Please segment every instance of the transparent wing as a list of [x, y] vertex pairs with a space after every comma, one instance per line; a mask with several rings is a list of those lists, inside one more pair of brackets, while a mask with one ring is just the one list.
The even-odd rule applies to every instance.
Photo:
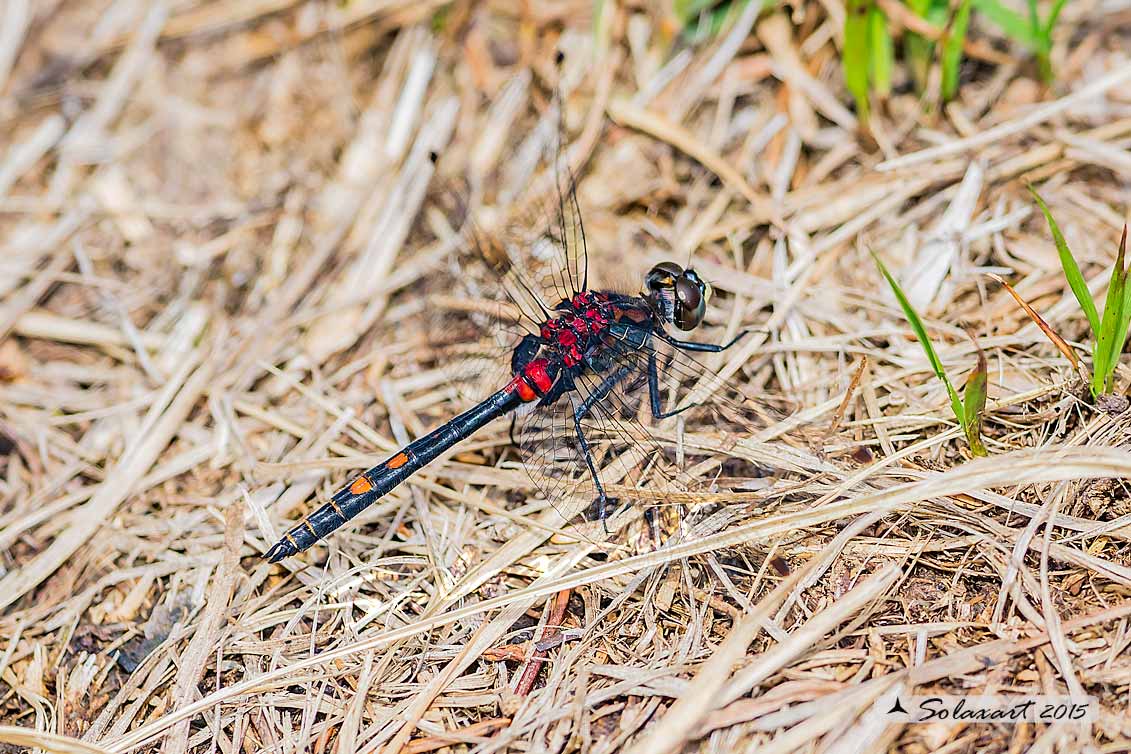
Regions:
[[451, 258], [447, 271], [450, 293], [434, 297], [443, 309], [433, 312], [431, 330], [446, 334], [456, 327], [464, 327], [465, 339], [476, 343], [471, 365], [456, 359], [446, 368], [460, 396], [468, 401], [482, 398], [510, 377], [510, 354], [525, 334], [538, 334], [542, 324], [554, 315], [553, 308], [587, 288], [588, 256], [575, 181], [563, 156], [560, 108], [556, 99], [517, 150], [515, 159], [505, 163], [500, 189], [491, 205], [473, 185], [460, 189], [448, 185], [442, 193], [448, 220], [433, 226], [438, 235], [458, 234], [458, 253]]
[[512, 377], [511, 366], [512, 353], [523, 337], [534, 329], [529, 320], [521, 315], [513, 303], [500, 295], [498, 281], [483, 265], [463, 265], [456, 257], [450, 261], [437, 289], [428, 299], [427, 327], [429, 342], [438, 345], [438, 367], [463, 408], [469, 407], [501, 388]]
[[748, 395], [740, 388], [738, 380], [722, 378], [706, 361], [725, 362], [727, 352], [696, 355], [679, 349], [655, 335], [640, 349], [621, 348], [616, 358], [621, 363], [636, 363], [640, 369], [647, 370], [649, 361], [654, 360], [656, 366], [660, 408], [661, 414], [683, 409], [680, 414], [689, 426], [706, 426], [720, 429], [728, 427], [736, 432], [748, 432], [780, 417], [763, 399], [756, 399]]
[[[534, 486], [546, 500], [557, 506], [563, 497], [577, 496], [591, 500], [597, 499], [597, 490], [585, 456], [586, 449], [602, 484], [606, 486], [625, 483], [626, 476], [642, 471], [647, 465], [659, 463], [661, 484], [656, 490], [675, 489], [674, 481], [667, 473], [663, 446], [637, 418], [642, 396], [647, 394], [647, 374], [629, 367], [610, 389], [606, 380], [615, 370], [604, 373], [584, 373], [577, 378], [576, 390], [565, 394], [555, 403], [522, 416], [519, 421], [517, 437], [518, 449]], [[581, 408], [585, 409], [583, 416], [575, 422], [575, 416]], [[586, 442], [584, 448], [578, 432], [578, 427]]]
[[[581, 397], [574, 393], [568, 393], [553, 404], [520, 414], [516, 425], [515, 440], [520, 458], [535, 488], [541, 496], [561, 511], [563, 498], [574, 495], [586, 498], [593, 496], [595, 492], [579, 445], [574, 423], [574, 411]], [[595, 453], [603, 453], [602, 447], [590, 448]]]
[[[555, 100], [517, 152], [513, 165], [523, 166], [503, 178], [503, 187], [495, 197], [494, 206], [482, 203], [473, 219], [481, 241], [471, 245], [504, 284], [508, 296], [528, 318], [540, 323], [558, 303], [588, 288], [588, 256], [583, 223], [576, 195], [576, 181], [564, 156], [560, 104]], [[538, 159], [523, 159], [525, 153], [534, 153]]]

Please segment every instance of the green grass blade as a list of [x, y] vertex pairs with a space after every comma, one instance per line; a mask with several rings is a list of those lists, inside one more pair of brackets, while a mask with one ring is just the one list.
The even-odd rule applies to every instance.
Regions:
[[972, 453], [976, 456], [989, 455], [981, 439], [981, 431], [985, 406], [988, 394], [988, 368], [984, 353], [975, 341], [978, 352], [978, 361], [976, 367], [967, 378], [964, 388], [962, 399], [964, 413], [962, 422], [963, 430]]
[[944, 27], [950, 17], [951, 11], [949, 0], [929, 0], [924, 16], [933, 26], [940, 27]]
[[1044, 25], [1038, 29], [1038, 46], [1036, 55], [1040, 74], [1044, 82], [1052, 82], [1054, 75], [1050, 58], [1052, 46], [1052, 33], [1066, 0], [1056, 0]]
[[735, 2], [730, 2], [714, 9], [710, 14], [710, 19], [708, 27], [708, 33], [711, 38], [718, 36], [740, 16], [752, 0], [739, 0]]
[[870, 54], [870, 75], [874, 90], [881, 98], [887, 98], [891, 93], [894, 58], [893, 42], [887, 17], [879, 7], [873, 6], [869, 9], [868, 18], [868, 42]]
[[752, 0], [729, 0], [720, 3], [716, 0], [673, 0], [671, 7], [685, 33], [690, 29], [689, 35], [698, 40], [705, 40], [715, 37], [739, 15]]
[[1022, 15], [1003, 5], [997, 0], [974, 0], [974, 6], [980, 14], [1001, 29], [1003, 33], [1014, 41], [1032, 49], [1037, 49], [1038, 39], [1034, 36], [1030, 24]]
[[1039, 15], [1038, 0], [1027, 0], [1030, 31], [1034, 38], [1038, 38], [1040, 31], [1040, 22]]
[[899, 285], [878, 256], [872, 251], [873, 258], [879, 269], [891, 288], [920, 344], [924, 351], [933, 370], [938, 378], [945, 385], [956, 420], [965, 427], [962, 401], [948, 379], [940, 359], [935, 352], [922, 322]]
[[1052, 233], [1065, 277], [1081, 308], [1087, 317], [1094, 337], [1098, 339], [1100, 328], [1099, 316], [1085, 280], [1066, 242], [1047, 205], [1033, 187], [1029, 186], [1030, 191], [1044, 215]]
[[1093, 389], [1098, 385], [1099, 392], [1107, 394], [1111, 389], [1112, 379], [1123, 341], [1123, 333], [1117, 331], [1124, 320], [1124, 309], [1127, 272], [1124, 266], [1125, 244], [1120, 245], [1106, 297], [1100, 332], [1094, 354], [1094, 367]]
[[[991, 277], [1001, 284], [1030, 318], [1046, 336], [1069, 361], [1075, 370], [1079, 371], [1082, 366], [1073, 348], [1049, 325], [1009, 283], [995, 274], [989, 273]], [[1125, 313], [1130, 310], [1125, 309]]]
[[945, 101], [953, 98], [957, 92], [962, 58], [963, 47], [968, 29], [972, 0], [963, 0], [956, 13], [948, 35], [945, 41], [942, 56], [942, 96]]
[[844, 46], [842, 62], [846, 86], [855, 99], [857, 107], [857, 114], [862, 121], [867, 121], [869, 116], [869, 105], [868, 101], [869, 85], [868, 73], [869, 65], [868, 23], [871, 0], [851, 0], [847, 3], [844, 30]]
[[446, 31], [451, 13], [452, 5], [442, 5], [431, 15], [430, 24], [432, 32], [440, 35]]
[[904, 35], [903, 52], [917, 92], [921, 92], [926, 88], [933, 49], [933, 42], [913, 32], [905, 31]]
[[[917, 91], [922, 91], [926, 87], [934, 44], [931, 40], [911, 31], [904, 31], [904, 55], [911, 73]], [[907, 5], [909, 9], [921, 18], [928, 19], [932, 11], [931, 6], [931, 0], [907, 0]]]
[[686, 26], [696, 20], [701, 12], [709, 8], [712, 4], [714, 0], [674, 0], [672, 8], [676, 15], [681, 21], [682, 25]]
[[1042, 30], [1043, 37], [1048, 48], [1051, 48], [1051, 34], [1059, 18], [1059, 16], [1067, 0], [1055, 0], [1051, 9], [1049, 16], [1046, 20]]
[[[1122, 352], [1128, 336], [1128, 332], [1131, 327], [1131, 285], [1127, 285], [1125, 281], [1122, 317], [1116, 332], [1119, 336], [1118, 344], [1114, 352], [1117, 358]], [[1125, 255], [1127, 242], [1128, 229], [1126, 224], [1125, 224], [1117, 256]]]

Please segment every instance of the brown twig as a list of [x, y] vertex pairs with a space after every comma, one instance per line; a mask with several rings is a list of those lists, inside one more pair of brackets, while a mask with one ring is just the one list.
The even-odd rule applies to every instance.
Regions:
[[[535, 648], [515, 685], [514, 690], [515, 696], [524, 697], [532, 690], [547, 653], [545, 649]], [[556, 594], [547, 622], [548, 624], [541, 637], [541, 643], [560, 632], [572, 590], [566, 589]]]

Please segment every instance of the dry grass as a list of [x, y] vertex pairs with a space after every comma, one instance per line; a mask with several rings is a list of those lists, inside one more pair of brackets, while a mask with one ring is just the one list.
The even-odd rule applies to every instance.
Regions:
[[[839, 0], [742, 16], [724, 37], [681, 48], [671, 16], [635, 5], [581, 0], [471, 4], [362, 0], [321, 3], [8, 0], [0, 9], [0, 446], [0, 723], [0, 748], [122, 752], [733, 751], [1126, 751], [1131, 740], [1131, 544], [1129, 418], [1095, 411], [1074, 372], [989, 273], [1001, 274], [1070, 342], [1086, 331], [1024, 183], [1039, 182], [1097, 294], [1102, 292], [1131, 199], [1131, 9], [1121, 0], [1068, 3], [1053, 56], [1059, 80], [1046, 91], [1025, 60], [969, 63], [958, 101], [941, 108], [902, 93], [880, 108], [869, 132], [860, 130], [838, 73]], [[524, 195], [516, 148], [546, 114], [556, 48], [566, 48], [566, 122], [594, 267], [631, 280], [660, 258], [687, 258], [723, 292], [705, 338], [746, 325], [760, 331], [714, 364], [727, 379], [790, 413], [742, 434], [690, 422], [674, 441], [709, 487], [680, 498], [684, 535], [654, 548], [636, 504], [614, 517], [611, 536], [561, 521], [588, 500], [539, 501], [507, 450], [506, 422], [490, 427], [310, 552], [272, 567], [260, 557], [281, 532], [349, 476], [457, 410], [426, 310], [443, 305], [458, 244], [434, 209], [441, 182], [467, 178], [499, 212]], [[894, 725], [869, 710], [899, 689], [923, 692], [1092, 694], [1102, 707], [1088, 725]], [[965, 375], [977, 360], [967, 326], [990, 358], [989, 459], [969, 461], [943, 392], [867, 255], [878, 249], [926, 316], [951, 375]], [[628, 477], [612, 480], [623, 498], [648, 498]], [[989, 51], [1001, 41], [982, 30], [972, 46]]]

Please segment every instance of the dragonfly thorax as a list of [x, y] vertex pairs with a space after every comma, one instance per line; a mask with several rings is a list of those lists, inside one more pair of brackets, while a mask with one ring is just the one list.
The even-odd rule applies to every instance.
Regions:
[[565, 366], [572, 367], [582, 362], [587, 351], [598, 336], [606, 330], [613, 318], [612, 304], [604, 293], [585, 291], [574, 295], [572, 299], [563, 301], [556, 308], [561, 314], [545, 322], [541, 327], [540, 336], [545, 344], [559, 357]]

